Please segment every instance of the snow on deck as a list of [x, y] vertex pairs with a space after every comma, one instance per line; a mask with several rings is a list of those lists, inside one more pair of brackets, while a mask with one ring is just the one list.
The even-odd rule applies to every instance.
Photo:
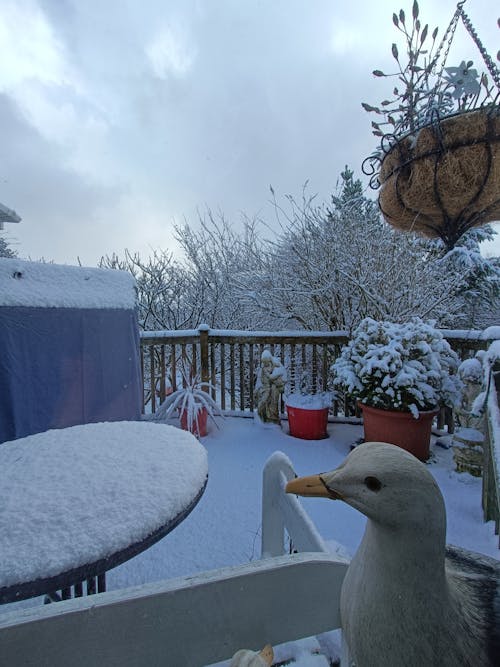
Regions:
[[[333, 422], [328, 423], [329, 438], [317, 441], [305, 441], [288, 435], [288, 423], [283, 419], [283, 427], [263, 427], [250, 418], [227, 417], [223, 420], [218, 417], [219, 429], [210, 423], [208, 435], [201, 440], [208, 452], [209, 470], [209, 483], [201, 500], [186, 520], [159, 542], [129, 561], [110, 571], [107, 576], [107, 589], [113, 590], [176, 577], [186, 576], [207, 570], [249, 562], [260, 558], [262, 472], [267, 459], [276, 451], [282, 451], [289, 457], [298, 475], [312, 474], [336, 468], [349, 452], [351, 446], [362, 434], [362, 426]], [[441, 488], [447, 508], [447, 542], [497, 558], [500, 554], [493, 522], [483, 523], [481, 504], [481, 479], [455, 472], [451, 448], [446, 450], [434, 445], [428, 466]], [[356, 551], [364, 531], [365, 517], [346, 504], [318, 498], [302, 498], [301, 502], [327, 544], [335, 551], [342, 545], [346, 553], [351, 555]], [[0, 607], [0, 613], [8, 613], [16, 608], [42, 604], [39, 598]], [[57, 485], [57, 464], [49, 477], [53, 485]], [[128, 472], [132, 487], [135, 483], [133, 466]], [[35, 559], [37, 546], [29, 557]], [[44, 478], [39, 485], [49, 483]]]
[[96, 561], [145, 538], [164, 525], [190, 504], [203, 485], [207, 475], [207, 457], [205, 448], [190, 434], [168, 425], [143, 422], [115, 422], [80, 426], [50, 431], [0, 445], [0, 587], [41, 577], [53, 576], [68, 569]]
[[12, 306], [54, 308], [133, 309], [136, 305], [136, 281], [128, 272], [111, 269], [100, 269], [26, 261], [15, 258], [0, 258], [0, 306]]

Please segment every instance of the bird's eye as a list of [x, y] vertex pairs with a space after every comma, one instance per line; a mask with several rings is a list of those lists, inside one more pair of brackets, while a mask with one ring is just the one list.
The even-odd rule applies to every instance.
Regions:
[[370, 491], [377, 492], [381, 489], [382, 485], [379, 479], [373, 476], [367, 476], [364, 481], [366, 486]]

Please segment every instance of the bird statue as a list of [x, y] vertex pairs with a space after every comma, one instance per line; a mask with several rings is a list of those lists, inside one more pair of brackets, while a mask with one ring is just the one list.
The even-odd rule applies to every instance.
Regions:
[[272, 646], [268, 644], [259, 652], [246, 649], [242, 649], [236, 652], [230, 662], [230, 667], [270, 667], [274, 659], [274, 654]]
[[437, 483], [424, 464], [400, 447], [380, 442], [368, 442], [356, 447], [338, 468], [330, 472], [291, 480], [286, 487], [287, 493], [342, 500], [365, 515], [368, 520], [362, 541], [348, 568], [342, 587], [340, 604], [342, 629], [352, 663], [357, 667], [454, 667], [471, 666], [491, 667], [500, 665], [500, 562], [491, 558], [446, 545], [446, 512], [443, 498]]

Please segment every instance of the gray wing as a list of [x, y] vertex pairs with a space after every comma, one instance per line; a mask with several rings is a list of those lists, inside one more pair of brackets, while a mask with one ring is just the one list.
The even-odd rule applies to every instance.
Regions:
[[446, 551], [446, 570], [448, 578], [454, 589], [458, 592], [462, 602], [462, 613], [471, 620], [476, 627], [480, 628], [486, 645], [490, 665], [500, 667], [500, 561], [490, 557], [447, 544]]

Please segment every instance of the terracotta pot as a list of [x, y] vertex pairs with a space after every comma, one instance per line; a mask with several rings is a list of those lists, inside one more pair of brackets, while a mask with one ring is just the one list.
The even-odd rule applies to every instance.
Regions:
[[429, 459], [432, 422], [439, 410], [420, 411], [417, 420], [410, 412], [389, 411], [358, 403], [363, 413], [364, 435], [365, 441], [385, 442], [399, 446], [423, 461]]
[[327, 429], [328, 415], [328, 408], [312, 409], [308, 409], [293, 407], [287, 405], [286, 408], [288, 416], [289, 428], [290, 435], [294, 437], [310, 440], [316, 440], [323, 439], [328, 437]]
[[207, 411], [205, 407], [200, 407], [195, 418], [193, 420], [190, 429], [188, 426], [188, 417], [187, 410], [181, 411], [180, 416], [180, 424], [182, 429], [187, 430], [199, 437], [207, 435], [207, 419], [208, 415]]

